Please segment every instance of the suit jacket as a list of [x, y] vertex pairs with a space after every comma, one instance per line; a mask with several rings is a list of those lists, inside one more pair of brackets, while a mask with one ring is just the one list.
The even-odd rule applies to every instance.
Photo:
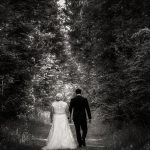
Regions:
[[73, 120], [76, 121], [80, 121], [85, 120], [85, 122], [87, 118], [86, 113], [87, 111], [88, 118], [91, 119], [91, 113], [87, 99], [79, 95], [75, 97], [76, 98], [71, 99], [69, 108], [70, 114], [71, 116], [73, 110]]

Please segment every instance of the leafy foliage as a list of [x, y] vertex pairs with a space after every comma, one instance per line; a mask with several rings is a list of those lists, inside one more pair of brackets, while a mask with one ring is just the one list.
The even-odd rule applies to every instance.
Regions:
[[0, 16], [1, 21], [0, 28], [1, 35], [0, 60], [0, 68], [1, 82], [3, 83], [1, 92], [1, 112], [8, 116], [15, 116], [20, 113], [24, 113], [29, 106], [29, 105], [33, 105], [34, 101], [32, 90], [33, 88], [32, 80], [35, 74], [39, 71], [40, 65], [40, 61], [45, 53], [49, 53], [56, 54], [57, 57], [62, 56], [61, 51], [63, 45], [59, 43], [62, 41], [59, 29], [60, 28], [58, 18], [57, 20], [58, 10], [56, 1], [50, 0], [19, 1], [8, 0], [6, 1], [1, 1], [0, 4], [3, 12]]
[[104, 0], [100, 1], [94, 0], [88, 0], [84, 1], [80, 0], [74, 1], [66, 0], [67, 7], [64, 11], [68, 17], [66, 25], [70, 26], [70, 30], [69, 32], [72, 49], [78, 60], [85, 64], [88, 69], [93, 69], [96, 74], [97, 82], [96, 94], [98, 92], [96, 105], [100, 106], [103, 119], [108, 121], [117, 120], [124, 122], [148, 123], [149, 113], [149, 91], [148, 93], [149, 85], [149, 78], [148, 74], [149, 70], [149, 25], [149, 8], [150, 3], [146, 0], [142, 1], [118, 1]]

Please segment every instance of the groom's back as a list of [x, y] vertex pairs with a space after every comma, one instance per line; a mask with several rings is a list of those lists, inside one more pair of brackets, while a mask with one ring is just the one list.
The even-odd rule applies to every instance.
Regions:
[[74, 109], [76, 109], [82, 111], [85, 109], [84, 104], [86, 99], [84, 97], [80, 96], [77, 96], [72, 99], [72, 100], [74, 104]]
[[71, 99], [70, 108], [71, 109], [73, 109], [73, 120], [86, 120], [86, 109], [89, 116], [89, 110], [90, 112], [87, 99], [81, 96], [76, 96], [75, 98]]

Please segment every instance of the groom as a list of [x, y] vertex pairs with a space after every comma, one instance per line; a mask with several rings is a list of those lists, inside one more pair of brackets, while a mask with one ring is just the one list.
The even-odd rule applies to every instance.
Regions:
[[[70, 119], [72, 115], [72, 110], [73, 112], [73, 119], [76, 131], [77, 140], [79, 145], [79, 147], [86, 146], [85, 140], [87, 133], [87, 122], [86, 111], [89, 119], [89, 123], [91, 123], [91, 113], [87, 99], [81, 96], [81, 89], [76, 89], [76, 96], [72, 99], [71, 100], [69, 108], [70, 114]], [[82, 130], [82, 134], [81, 136], [81, 131], [79, 130]]]

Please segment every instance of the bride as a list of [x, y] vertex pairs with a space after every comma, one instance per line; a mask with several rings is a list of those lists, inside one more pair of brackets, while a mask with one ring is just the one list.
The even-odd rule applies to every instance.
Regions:
[[52, 104], [51, 113], [51, 118], [52, 126], [49, 133], [48, 138], [47, 144], [46, 146], [41, 149], [43, 150], [60, 149], [75, 149], [77, 146], [71, 131], [67, 117], [68, 110], [68, 106], [66, 102], [63, 101], [63, 97], [61, 93], [58, 93], [56, 96], [56, 102], [55, 100]]

